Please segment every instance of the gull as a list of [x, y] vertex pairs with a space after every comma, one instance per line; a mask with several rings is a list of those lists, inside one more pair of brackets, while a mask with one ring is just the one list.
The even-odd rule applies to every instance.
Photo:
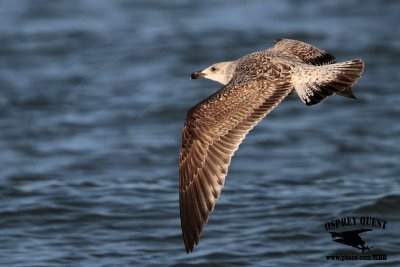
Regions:
[[257, 52], [246, 55], [234, 61], [216, 63], [201, 71], [191, 73], [191, 79], [205, 78], [224, 84], [222, 88], [190, 109], [187, 114], [183, 129], [179, 158], [179, 194], [181, 227], [186, 253], [192, 252], [197, 245], [204, 226], [208, 222], [209, 214], [213, 211], [224, 185], [231, 159], [248, 132], [294, 90], [306, 105], [315, 105], [330, 95], [336, 94], [355, 99], [351, 87], [360, 78], [365, 65], [361, 59], [335, 63], [335, 58], [326, 52], [304, 42], [288, 39], [278, 39], [273, 47], [264, 51]]

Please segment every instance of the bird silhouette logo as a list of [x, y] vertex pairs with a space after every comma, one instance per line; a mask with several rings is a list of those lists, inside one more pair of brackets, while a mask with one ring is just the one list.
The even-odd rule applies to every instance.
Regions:
[[366, 250], [370, 251], [371, 248], [374, 248], [366, 245], [365, 241], [361, 238], [359, 234], [364, 232], [371, 231], [373, 230], [371, 229], [360, 229], [358, 230], [349, 231], [337, 232], [330, 232], [330, 233], [332, 237], [332, 241], [357, 248], [358, 249], [362, 250], [362, 254]]

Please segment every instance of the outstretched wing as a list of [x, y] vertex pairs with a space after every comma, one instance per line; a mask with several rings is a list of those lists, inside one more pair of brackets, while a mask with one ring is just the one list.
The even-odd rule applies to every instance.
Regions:
[[318, 48], [306, 43], [297, 40], [287, 39], [279, 39], [275, 41], [275, 45], [271, 48], [266, 51], [271, 52], [276, 52], [285, 55], [295, 57], [304, 62], [309, 64], [316, 65], [322, 65], [335, 63], [335, 57], [324, 51]]
[[244, 84], [230, 83], [217, 92], [194, 107], [188, 112], [183, 131], [180, 152], [180, 167], [179, 171], [180, 181], [180, 212], [182, 232], [186, 251], [188, 253], [192, 251], [202, 232], [203, 226], [207, 223], [209, 214], [213, 210], [224, 184], [231, 158], [248, 132], [292, 91], [293, 87], [286, 81], [291, 80], [286, 77], [271, 81], [261, 79]]

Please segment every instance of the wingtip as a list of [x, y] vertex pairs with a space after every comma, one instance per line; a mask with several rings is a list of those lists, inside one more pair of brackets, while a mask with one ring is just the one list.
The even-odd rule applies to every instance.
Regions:
[[353, 94], [348, 97], [355, 100], [357, 100], [357, 97]]
[[321, 55], [316, 57], [309, 62], [310, 64], [318, 66], [332, 64], [336, 62], [336, 58], [332, 55], [330, 53], [324, 52]]
[[186, 247], [185, 245], [185, 250], [187, 254], [189, 254], [193, 252], [193, 250], [194, 246], [187, 245]]
[[274, 40], [274, 44], [276, 44], [283, 40], [285, 38], [278, 38]]

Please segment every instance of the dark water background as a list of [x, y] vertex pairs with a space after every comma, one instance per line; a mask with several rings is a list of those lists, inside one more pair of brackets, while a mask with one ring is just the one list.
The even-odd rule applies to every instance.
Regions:
[[[400, 122], [400, 29], [400, 1], [132, 1], [124, 0], [12, 1], [2, 0], [0, 7], [0, 266], [344, 266], [400, 266]], [[188, 109], [221, 86], [209, 81], [189, 81], [188, 74], [216, 62], [235, 59], [245, 54], [270, 47], [273, 40], [280, 37], [290, 37], [312, 43], [334, 54], [339, 61], [362, 57], [366, 63], [365, 73], [354, 89], [358, 102], [334, 96], [316, 106], [306, 107], [294, 93], [251, 132], [234, 157], [222, 196], [194, 253], [186, 256], [182, 242], [179, 217], [177, 161], [181, 127]], [[387, 229], [362, 234], [365, 241], [377, 251], [388, 255], [388, 261], [328, 262], [324, 255], [361, 253], [356, 249], [332, 242], [323, 225], [328, 220], [344, 216], [373, 216], [388, 220]]]

